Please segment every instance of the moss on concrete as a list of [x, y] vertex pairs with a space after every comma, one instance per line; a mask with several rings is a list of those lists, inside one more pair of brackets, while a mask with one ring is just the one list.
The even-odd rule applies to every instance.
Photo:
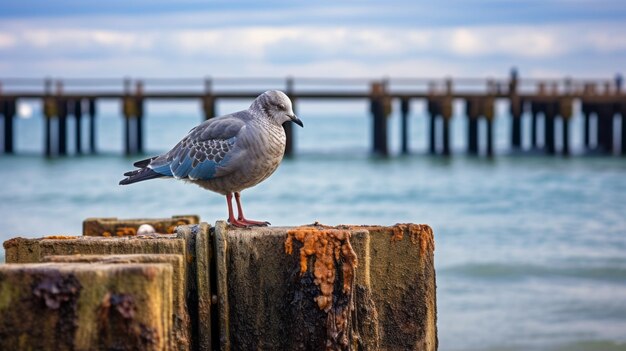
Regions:
[[45, 263], [22, 265], [4, 265], [0, 267], [0, 300], [10, 301], [3, 304], [0, 321], [0, 349], [5, 350], [106, 350], [110, 349], [125, 350], [167, 350], [171, 348], [172, 308], [172, 269], [170, 264], [104, 264], [100, 265], [82, 264]]
[[124, 264], [133, 263], [144, 263], [148, 264], [157, 263], [164, 263], [172, 266], [173, 315], [173, 339], [176, 350], [187, 350], [191, 348], [191, 323], [186, 303], [185, 288], [185, 267], [182, 255], [168, 254], [143, 254], [121, 255], [79, 255], [57, 256], [47, 256], [43, 258], [43, 262], [68, 263]]
[[[273, 349], [277, 350], [316, 349], [405, 350], [433, 350], [437, 349], [435, 278], [433, 254], [434, 242], [431, 228], [425, 225], [403, 224], [391, 227], [371, 226], [346, 226], [330, 227], [317, 224], [301, 228], [282, 228], [278, 227], [237, 229], [219, 221], [215, 228], [215, 248], [219, 304], [220, 342], [221, 349]], [[346, 289], [346, 267], [350, 265], [352, 254], [343, 250], [343, 238], [348, 238], [359, 265], [355, 267], [353, 288]], [[332, 305], [319, 304], [319, 296], [324, 296], [324, 290], [330, 290]], [[342, 233], [337, 245], [328, 245], [340, 237], [333, 235], [329, 236], [320, 233]], [[328, 335], [334, 335], [336, 339], [330, 340]], [[346, 333], [336, 328], [339, 324]]]

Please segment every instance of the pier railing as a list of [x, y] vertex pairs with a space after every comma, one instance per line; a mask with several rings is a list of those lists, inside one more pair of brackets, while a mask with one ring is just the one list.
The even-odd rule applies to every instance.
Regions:
[[[67, 119], [73, 117], [76, 121], [75, 153], [79, 154], [85, 151], [82, 144], [81, 129], [82, 116], [87, 114], [89, 123], [89, 152], [96, 152], [95, 135], [95, 122], [98, 101], [110, 99], [121, 102], [124, 125], [124, 149], [126, 154], [143, 153], [143, 130], [144, 104], [146, 100], [193, 100], [201, 102], [206, 120], [216, 115], [215, 101], [229, 99], [252, 99], [267, 89], [280, 89], [286, 92], [297, 107], [297, 101], [304, 99], [327, 100], [366, 100], [370, 101], [373, 126], [371, 137], [372, 153], [388, 155], [388, 118], [391, 113], [392, 100], [400, 100], [401, 136], [401, 149], [404, 154], [409, 152], [408, 118], [412, 99], [426, 101], [430, 120], [429, 135], [429, 152], [448, 156], [451, 152], [449, 132], [454, 100], [465, 101], [465, 113], [468, 119], [467, 153], [493, 155], [494, 135], [493, 131], [494, 107], [497, 100], [504, 99], [509, 101], [511, 119], [511, 150], [522, 150], [522, 116], [531, 115], [530, 149], [542, 149], [548, 154], [570, 154], [569, 121], [573, 113], [573, 104], [579, 101], [584, 119], [584, 146], [586, 150], [626, 155], [626, 122], [621, 122], [620, 144], [617, 148], [614, 130], [618, 115], [623, 121], [626, 114], [626, 95], [622, 88], [622, 76], [611, 79], [582, 78], [544, 79], [518, 77], [516, 72], [505, 78], [406, 78], [385, 77], [377, 79], [365, 78], [219, 78], [69, 78], [65, 79], [9, 78], [0, 79], [0, 112], [4, 120], [2, 144], [5, 153], [14, 153], [14, 120], [17, 102], [21, 99], [40, 99], [43, 103], [45, 130], [44, 154], [48, 156], [68, 154], [67, 137]], [[555, 141], [555, 122], [560, 119], [562, 124], [561, 146], [558, 151]], [[485, 123], [485, 150], [479, 150], [479, 123]], [[289, 123], [284, 126], [288, 135], [287, 154], [293, 153], [293, 134]], [[539, 145], [537, 136], [540, 130], [544, 132], [543, 143]], [[591, 137], [592, 121], [595, 125], [596, 138]], [[52, 124], [57, 124], [56, 135], [52, 135]], [[539, 121], [545, 125], [539, 129]]]

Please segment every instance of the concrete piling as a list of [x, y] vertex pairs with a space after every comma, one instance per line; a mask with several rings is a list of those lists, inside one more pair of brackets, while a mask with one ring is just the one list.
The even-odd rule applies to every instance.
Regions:
[[130, 264], [99, 265], [97, 269], [89, 264], [48, 263], [44, 264], [20, 264], [0, 266], [0, 350], [91, 350], [95, 349], [154, 350], [171, 350], [172, 306], [171, 266], [166, 264], [154, 264], [150, 265]]
[[[123, 306], [144, 310], [144, 295], [135, 294], [134, 287], [145, 287], [132, 279], [142, 279], [143, 273], [160, 266], [170, 269], [168, 278], [157, 272], [154, 279], [164, 276], [161, 286], [168, 286], [169, 296], [159, 296], [163, 310], [149, 321], [169, 326], [158, 333], [158, 340], [168, 340], [167, 347], [160, 344], [160, 349], [205, 350], [273, 349], [278, 350], [310, 349], [365, 350], [437, 350], [435, 277], [433, 256], [434, 244], [432, 231], [427, 225], [399, 224], [391, 227], [369, 226], [326, 226], [319, 224], [288, 228], [277, 227], [245, 229], [233, 228], [219, 221], [213, 229], [207, 224], [178, 226], [177, 235], [158, 235], [108, 238], [100, 237], [51, 237], [40, 239], [13, 239], [5, 242], [7, 265], [0, 266], [0, 311], [8, 288], [17, 283], [1, 274], [4, 268], [23, 271], [22, 279], [30, 284], [41, 266], [72, 273], [81, 283], [81, 290], [70, 290], [73, 299], [95, 301], [100, 305], [89, 309], [106, 322], [94, 339], [90, 336], [92, 312], [79, 311], [75, 314], [86, 331], [81, 335], [91, 344], [82, 348], [72, 344], [73, 349], [89, 349], [115, 346], [119, 348], [134, 340], [127, 320], [114, 314]], [[50, 332], [41, 345], [61, 345], [64, 350], [64, 335]], [[124, 278], [112, 278], [108, 272], [122, 272], [127, 266], [140, 273]], [[11, 324], [17, 315], [0, 313], [0, 337], [4, 326]], [[22, 316], [41, 311], [22, 304]], [[0, 346], [12, 346], [16, 339], [0, 338]], [[54, 324], [62, 328], [74, 328], [65, 321]], [[151, 288], [144, 288], [144, 294], [156, 298]], [[153, 328], [138, 317], [133, 320]], [[121, 284], [133, 285], [125, 291]], [[43, 261], [55, 263], [22, 264]], [[54, 326], [38, 330], [56, 330]], [[99, 281], [87, 280], [96, 275]]]
[[437, 346], [436, 329], [436, 311], [432, 232], [429, 227], [417, 225], [397, 225], [393, 227], [349, 226], [330, 227], [319, 225], [290, 228], [231, 229], [223, 222], [218, 222], [215, 229], [215, 246], [220, 344], [221, 350], [255, 349], [262, 348], [278, 350], [354, 349], [375, 350], [435, 350]]
[[[198, 325], [210, 325], [210, 303], [206, 303], [211, 300], [211, 291], [206, 278], [198, 277], [209, 273], [210, 261], [210, 256], [206, 249], [197, 246], [200, 242], [203, 247], [208, 248], [209, 228], [206, 224], [179, 227], [177, 234], [159, 234], [132, 236], [110, 237], [84, 236], [80, 237], [64, 236], [54, 236], [37, 239], [14, 238], [4, 243], [6, 262], [10, 264], [19, 263], [36, 263], [44, 260], [53, 260], [48, 256], [89, 255], [160, 255], [179, 255], [183, 256], [184, 274], [184, 295], [186, 299], [186, 307], [191, 326], [187, 328], [189, 332], [184, 334], [192, 336], [183, 338], [180, 329], [176, 333], [177, 345], [183, 345], [182, 349], [188, 349], [209, 350], [211, 348], [195, 348], [195, 345], [210, 345], [210, 330], [205, 330], [200, 338], [198, 334]], [[118, 260], [144, 261], [148, 262], [150, 258], [118, 258]], [[176, 320], [180, 322], [174, 325], [180, 325], [185, 319], [185, 315], [177, 315]], [[175, 282], [175, 289], [180, 290], [180, 286]], [[106, 260], [116, 260], [108, 256]], [[203, 316], [201, 322], [198, 316]], [[183, 340], [190, 340], [186, 344]]]
[[119, 219], [114, 217], [110, 218], [88, 218], [83, 221], [83, 236], [96, 236], [113, 237], [134, 236], [138, 234], [138, 229], [143, 225], [148, 225], [154, 229], [155, 233], [164, 234], [175, 234], [177, 226], [199, 224], [199, 217], [195, 215], [176, 215], [169, 218], [133, 219]]
[[80, 263], [107, 264], [134, 264], [139, 263], [148, 264], [161, 263], [170, 265], [172, 268], [172, 298], [173, 302], [172, 319], [172, 340], [173, 348], [177, 350], [188, 350], [191, 346], [191, 321], [188, 312], [185, 293], [187, 291], [184, 261], [182, 255], [166, 254], [140, 254], [118, 255], [79, 255], [73, 255], [45, 256], [42, 261], [44, 262], [63, 263]]

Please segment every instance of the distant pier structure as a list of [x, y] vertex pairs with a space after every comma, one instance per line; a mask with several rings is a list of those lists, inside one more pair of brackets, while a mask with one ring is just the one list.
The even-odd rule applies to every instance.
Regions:
[[[5, 155], [15, 153], [15, 121], [19, 99], [36, 99], [42, 101], [44, 130], [44, 156], [68, 156], [68, 119], [74, 118], [74, 154], [96, 153], [96, 131], [97, 102], [105, 100], [120, 101], [123, 126], [123, 147], [126, 155], [144, 153], [144, 105], [147, 100], [190, 100], [200, 102], [205, 120], [217, 116], [216, 105], [218, 101], [237, 99], [251, 100], [267, 89], [282, 89], [292, 100], [297, 113], [297, 103], [304, 100], [368, 101], [370, 105], [371, 123], [371, 150], [374, 155], [389, 156], [389, 120], [393, 113], [394, 100], [398, 102], [400, 123], [400, 152], [405, 154], [410, 152], [411, 137], [409, 126], [412, 101], [422, 101], [429, 121], [426, 140], [428, 152], [434, 155], [452, 155], [450, 128], [455, 116], [464, 115], [467, 120], [466, 145], [468, 154], [494, 156], [494, 122], [496, 118], [510, 118], [510, 148], [511, 152], [539, 151], [548, 155], [568, 155], [571, 151], [571, 118], [578, 111], [583, 117], [583, 148], [586, 152], [626, 156], [626, 94], [623, 89], [623, 79], [620, 74], [611, 79], [520, 79], [515, 69], [505, 79], [459, 78], [386, 78], [382, 79], [338, 78], [209, 78], [187, 79], [168, 78], [124, 79], [91, 79], [85, 78], [63, 79], [0, 78], [0, 115], [1, 119], [0, 148]], [[296, 147], [291, 124], [285, 124], [288, 140], [286, 154], [291, 155]], [[496, 113], [496, 104], [508, 105], [508, 113]], [[88, 131], [87, 146], [82, 134], [84, 129]], [[89, 128], [83, 128], [83, 123], [88, 123]]]

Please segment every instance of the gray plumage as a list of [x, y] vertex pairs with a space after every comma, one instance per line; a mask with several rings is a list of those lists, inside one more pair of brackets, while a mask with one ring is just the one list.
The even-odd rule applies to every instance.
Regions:
[[282, 124], [290, 120], [302, 126], [302, 122], [293, 113], [291, 101], [282, 91], [267, 91], [256, 98], [247, 110], [210, 119], [193, 128], [181, 141], [168, 152], [162, 155], [139, 161], [134, 164], [139, 169], [125, 173], [126, 178], [119, 182], [123, 185], [154, 178], [172, 177], [194, 183], [206, 189], [228, 196], [234, 192], [237, 197], [239, 192], [255, 185], [266, 179], [276, 170], [284, 155], [286, 138]]

